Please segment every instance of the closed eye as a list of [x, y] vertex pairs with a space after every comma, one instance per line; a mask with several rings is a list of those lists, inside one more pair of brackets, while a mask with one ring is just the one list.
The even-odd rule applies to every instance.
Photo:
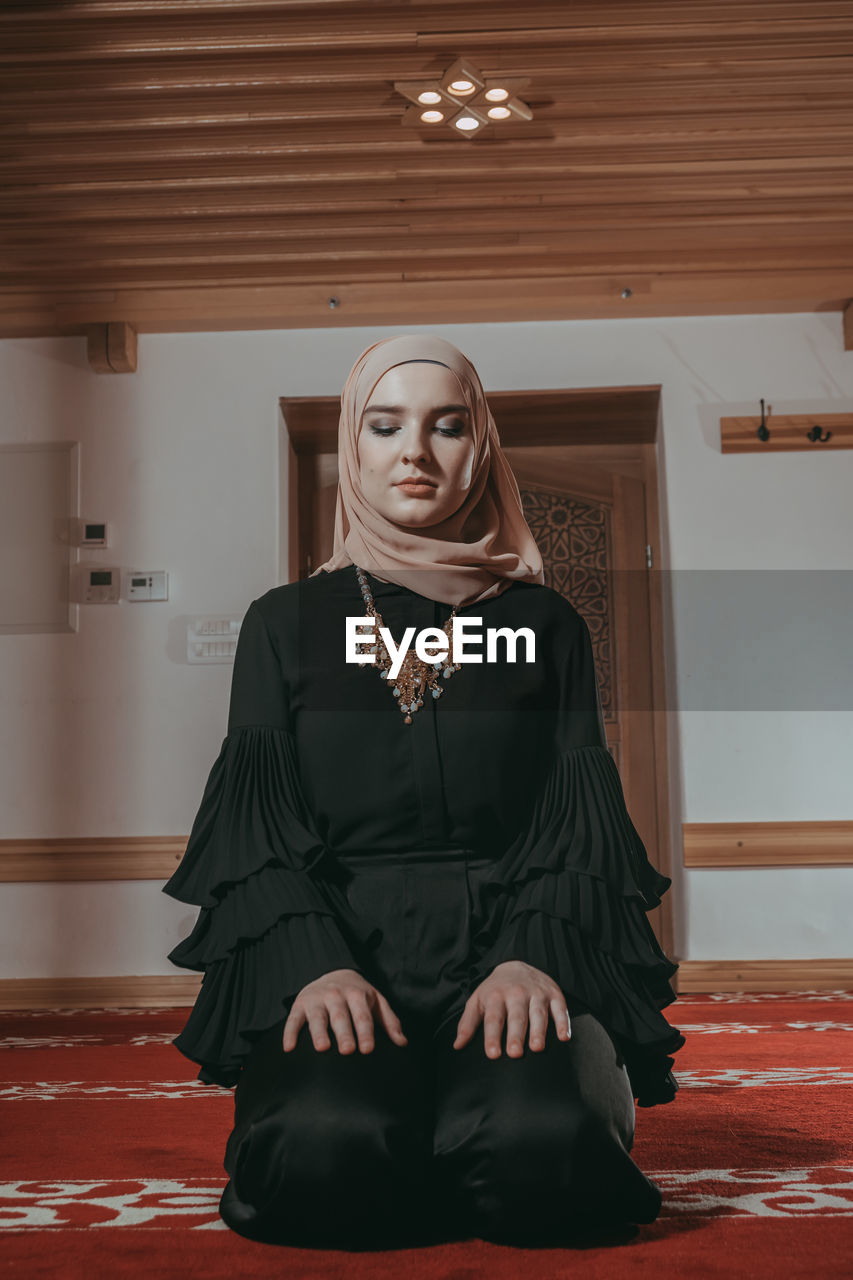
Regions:
[[[389, 436], [400, 429], [397, 425], [370, 424], [369, 429], [373, 434], [381, 436]], [[457, 421], [453, 426], [445, 428], [436, 426], [435, 428], [441, 435], [453, 437], [461, 435], [466, 425], [462, 421]]]

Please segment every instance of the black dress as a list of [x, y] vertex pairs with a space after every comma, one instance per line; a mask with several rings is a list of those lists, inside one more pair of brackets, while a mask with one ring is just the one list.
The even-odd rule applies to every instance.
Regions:
[[[658, 944], [645, 913], [657, 905], [672, 881], [653, 867], [626, 809], [619, 773], [606, 745], [591, 643], [585, 620], [561, 594], [543, 585], [516, 582], [500, 596], [457, 611], [490, 627], [533, 628], [537, 660], [509, 662], [466, 664], [406, 724], [387, 684], [374, 668], [344, 661], [345, 617], [366, 614], [354, 565], [275, 588], [251, 603], [242, 624], [235, 661], [227, 733], [210, 773], [184, 857], [163, 892], [201, 908], [194, 929], [168, 956], [178, 966], [204, 973], [200, 993], [175, 1046], [200, 1067], [198, 1079], [226, 1087], [236, 1084], [252, 1047], [280, 1023], [296, 994], [313, 979], [336, 968], [355, 968], [380, 988], [395, 1010], [394, 972], [378, 965], [384, 941], [404, 928], [394, 894], [351, 895], [353, 870], [412, 859], [465, 868], [463, 879], [443, 879], [433, 908], [460, 908], [446, 900], [455, 883], [466, 897], [461, 951], [442, 968], [444, 1011], [458, 1011], [471, 991], [503, 960], [522, 959], [551, 976], [564, 991], [570, 1012], [594, 1014], [623, 1056], [634, 1096], [642, 1107], [670, 1102], [678, 1086], [670, 1068], [685, 1039], [660, 1011], [676, 998], [669, 980], [677, 969]], [[377, 608], [398, 643], [407, 627], [442, 626], [452, 607], [369, 576]], [[436, 957], [424, 955], [424, 968], [436, 972]]]

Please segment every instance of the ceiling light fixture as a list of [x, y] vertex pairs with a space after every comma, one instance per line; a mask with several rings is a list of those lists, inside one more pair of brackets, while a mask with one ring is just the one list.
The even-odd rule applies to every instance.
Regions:
[[499, 126], [506, 121], [532, 120], [532, 110], [514, 94], [517, 90], [529, 84], [529, 77], [509, 77], [501, 75], [485, 75], [467, 58], [459, 58], [438, 78], [429, 80], [394, 82], [394, 88], [415, 105], [405, 110], [401, 123], [408, 126], [426, 126], [431, 129], [444, 123], [456, 134], [470, 138], [478, 135], [491, 124]]

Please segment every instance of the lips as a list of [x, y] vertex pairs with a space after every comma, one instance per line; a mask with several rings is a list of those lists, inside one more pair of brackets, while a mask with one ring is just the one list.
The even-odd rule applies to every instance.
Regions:
[[396, 486], [400, 489], [403, 494], [414, 497], [425, 497], [431, 495], [435, 490], [437, 486], [430, 481], [409, 479], [404, 481], [398, 482]]
[[422, 477], [409, 477], [397, 483], [397, 487], [425, 487], [436, 488], [434, 482]]

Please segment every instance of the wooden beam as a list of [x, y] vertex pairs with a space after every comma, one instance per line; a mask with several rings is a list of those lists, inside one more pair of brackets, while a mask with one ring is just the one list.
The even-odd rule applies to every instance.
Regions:
[[135, 372], [137, 368], [137, 331], [124, 320], [100, 324], [91, 324], [87, 325], [88, 351], [88, 359], [93, 369], [100, 373], [116, 373]]
[[[462, 275], [413, 280], [401, 271], [386, 273], [393, 278], [344, 282], [333, 280], [270, 285], [225, 285], [54, 290], [0, 290], [0, 337], [31, 337], [85, 333], [96, 317], [133, 315], [137, 333], [347, 327], [365, 325], [439, 324], [504, 321], [604, 318], [635, 319], [640, 316], [719, 315], [766, 313], [841, 311], [853, 292], [852, 267], [810, 272], [787, 271], [630, 276], [631, 297], [624, 295], [625, 277], [555, 274], [532, 277], [476, 278]], [[340, 299], [337, 308], [328, 304], [332, 295]]]

